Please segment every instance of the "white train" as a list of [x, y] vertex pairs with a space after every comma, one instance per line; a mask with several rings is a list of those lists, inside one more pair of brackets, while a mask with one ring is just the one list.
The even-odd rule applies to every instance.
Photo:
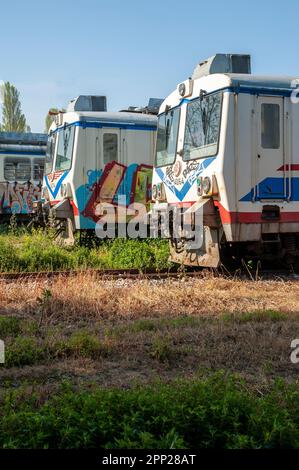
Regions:
[[46, 134], [6, 132], [0, 132], [0, 222], [6, 221], [12, 214], [16, 214], [20, 218], [28, 217], [32, 212], [34, 202], [40, 199], [45, 159], [47, 136]]
[[118, 207], [118, 197], [122, 196], [124, 206], [129, 206], [132, 202], [149, 203], [151, 199], [151, 184], [157, 121], [156, 115], [161, 101], [150, 100], [149, 106], [143, 109], [130, 108], [130, 112], [106, 112], [106, 97], [88, 96], [80, 96], [70, 103], [67, 112], [58, 114], [50, 129], [42, 194], [45, 207], [51, 207], [51, 214], [61, 225], [66, 241], [72, 242], [74, 230], [94, 232], [97, 223], [103, 215], [102, 206], [108, 203]]
[[294, 77], [277, 77], [255, 76], [250, 73], [250, 55], [218, 54], [196, 66], [191, 78], [180, 84], [163, 102], [159, 111], [157, 143], [152, 191], [154, 203], [152, 212], [155, 216], [170, 208], [176, 213], [188, 210], [189, 214], [203, 213], [203, 242], [200, 248], [188, 250], [187, 235], [182, 231], [179, 239], [172, 237], [171, 246], [172, 260], [188, 265], [216, 267], [225, 256], [249, 259], [279, 258], [291, 264], [299, 254], [299, 119], [298, 80]]

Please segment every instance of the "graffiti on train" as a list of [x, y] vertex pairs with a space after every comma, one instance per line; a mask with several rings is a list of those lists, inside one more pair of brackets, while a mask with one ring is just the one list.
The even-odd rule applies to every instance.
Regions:
[[144, 164], [133, 164], [126, 166], [114, 161], [107, 164], [103, 171], [90, 171], [88, 174], [89, 182], [86, 186], [87, 194], [87, 203], [81, 213], [84, 217], [91, 219], [96, 222], [100, 219], [99, 206], [103, 203], [108, 203], [116, 206], [120, 197], [122, 197], [127, 207], [134, 202], [145, 204], [151, 200], [151, 187], [152, 167]]
[[31, 212], [33, 207], [33, 202], [40, 199], [41, 191], [41, 182], [37, 184], [32, 182], [20, 183], [0, 182], [0, 214], [26, 214]]

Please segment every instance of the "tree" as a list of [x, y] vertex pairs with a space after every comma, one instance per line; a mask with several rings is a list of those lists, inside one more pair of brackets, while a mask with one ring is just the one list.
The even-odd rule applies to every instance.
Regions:
[[[48, 133], [49, 129], [51, 125], [54, 120], [55, 114], [59, 112], [60, 111], [56, 108], [50, 108], [50, 109], [45, 119], [45, 133]], [[53, 113], [53, 115], [51, 114], [49, 113]]]
[[1, 131], [8, 132], [26, 132], [27, 128], [26, 120], [24, 115], [21, 110], [20, 95], [18, 90], [9, 82], [5, 82], [1, 87], [1, 95], [3, 104], [2, 111], [2, 120]]
[[50, 127], [52, 123], [55, 119], [55, 115], [59, 114], [57, 113], [62, 113], [66, 112], [66, 109], [62, 108], [60, 111], [58, 108], [50, 108], [47, 115], [45, 119], [45, 133], [48, 133]]

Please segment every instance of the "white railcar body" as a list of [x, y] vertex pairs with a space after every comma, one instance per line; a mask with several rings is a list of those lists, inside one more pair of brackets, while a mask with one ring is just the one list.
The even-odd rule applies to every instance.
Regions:
[[255, 256], [293, 256], [298, 255], [299, 213], [299, 107], [294, 88], [298, 82], [295, 77], [269, 77], [230, 73], [216, 73], [183, 82], [160, 106], [155, 168], [153, 174], [153, 193], [154, 199], [153, 212], [158, 212], [166, 204], [176, 208], [200, 206], [203, 211], [204, 236], [206, 240], [200, 250], [188, 253], [172, 243], [172, 256], [174, 260], [192, 265], [218, 266], [221, 258], [221, 251], [241, 248]]
[[145, 203], [150, 201], [151, 182], [155, 139], [157, 124], [157, 117], [152, 115], [126, 112], [114, 112], [78, 111], [62, 113], [59, 118], [60, 122], [51, 126], [46, 161], [46, 169], [43, 184], [43, 198], [55, 211], [55, 215], [60, 219], [71, 221], [72, 230], [94, 230], [97, 223], [101, 217], [101, 204], [111, 204], [117, 206], [120, 195], [126, 206], [135, 201]]

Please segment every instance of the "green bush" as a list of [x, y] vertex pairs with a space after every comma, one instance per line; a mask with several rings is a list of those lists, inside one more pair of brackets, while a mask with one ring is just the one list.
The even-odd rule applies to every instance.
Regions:
[[101, 353], [103, 353], [105, 349], [100, 340], [97, 336], [91, 334], [84, 330], [74, 332], [68, 340], [64, 342], [61, 348], [61, 353], [65, 355], [71, 355], [79, 357], [88, 357], [95, 358], [99, 357]]
[[0, 338], [2, 339], [8, 336], [14, 336], [18, 335], [21, 329], [20, 324], [20, 319], [16, 317], [1, 316], [0, 319]]
[[213, 448], [299, 448], [299, 394], [297, 387], [279, 382], [262, 395], [257, 395], [238, 379], [221, 374], [217, 374], [205, 380], [185, 381], [136, 387], [129, 390], [95, 388], [85, 391], [64, 384], [59, 392], [53, 395], [45, 402], [32, 392], [29, 396], [22, 391], [8, 392], [3, 396], [0, 411], [1, 424], [0, 433], [0, 446], [6, 448], [160, 448], [186, 448], [190, 449]]
[[5, 367], [20, 366], [27, 365], [31, 365], [41, 361], [46, 357], [46, 348], [40, 344], [38, 338], [29, 336], [17, 336], [14, 340], [7, 345], [5, 345]]
[[1, 236], [0, 241], [0, 269], [2, 272], [13, 271], [18, 271], [19, 269], [19, 259], [15, 250], [12, 243], [9, 243], [10, 240], [5, 236]]

